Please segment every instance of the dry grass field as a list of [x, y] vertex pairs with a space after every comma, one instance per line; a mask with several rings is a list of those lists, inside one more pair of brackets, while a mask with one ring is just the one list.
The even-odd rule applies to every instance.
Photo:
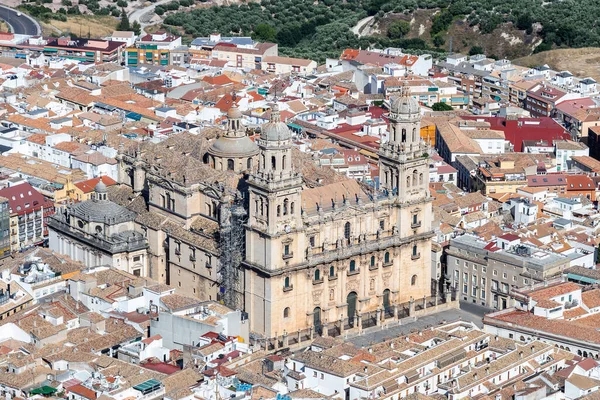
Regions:
[[[49, 24], [44, 25], [51, 25], [45, 27], [52, 31], [57, 29], [64, 34], [71, 32], [80, 37], [87, 37], [89, 32], [90, 38], [98, 38], [110, 35], [116, 28], [118, 24], [118, 19], [110, 16], [68, 16], [67, 22], [55, 20], [51, 20]], [[52, 35], [56, 35], [55, 31]]]
[[600, 82], [600, 48], [592, 47], [588, 48], [568, 49], [560, 49], [543, 52], [529, 56], [516, 59], [514, 63], [522, 66], [531, 67], [547, 64], [553, 69], [560, 71], [567, 70], [579, 77], [591, 77]]

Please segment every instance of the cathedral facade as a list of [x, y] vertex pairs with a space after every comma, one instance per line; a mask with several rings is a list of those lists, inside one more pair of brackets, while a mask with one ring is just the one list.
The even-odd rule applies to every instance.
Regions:
[[131, 198], [145, 197], [147, 211], [138, 215], [136, 222], [149, 240], [149, 276], [173, 286], [185, 294], [205, 299], [222, 300], [228, 305], [247, 311], [252, 332], [270, 338], [313, 327], [318, 333], [325, 324], [339, 323], [351, 328], [360, 324], [360, 315], [378, 310], [388, 314], [394, 313], [396, 305], [431, 294], [431, 201], [428, 185], [428, 147], [420, 138], [420, 107], [414, 99], [402, 96], [392, 100], [390, 110], [390, 140], [379, 147], [379, 189], [374, 189], [356, 181], [340, 177], [320, 185], [306, 185], [309, 173], [297, 159], [300, 155], [293, 147], [292, 133], [280, 118], [277, 104], [273, 107], [270, 121], [262, 126], [260, 137], [253, 143], [243, 132], [239, 110], [230, 110], [226, 133], [201, 138], [182, 133], [161, 144], [148, 144], [119, 154], [120, 181], [132, 189]]
[[245, 308], [250, 317], [251, 330], [272, 337], [313, 326], [318, 330], [325, 324], [338, 322], [352, 328], [363, 313], [379, 310], [390, 313], [394, 305], [431, 295], [431, 203], [428, 186], [428, 149], [420, 137], [420, 107], [413, 98], [401, 97], [392, 100], [390, 115], [390, 140], [380, 147], [380, 191], [365, 190], [357, 181], [349, 180], [313, 188], [303, 188], [301, 176], [291, 166], [291, 133], [275, 111], [271, 121], [264, 126], [259, 142], [260, 158], [257, 171], [251, 174], [249, 180], [249, 217], [246, 230], [245, 285]]

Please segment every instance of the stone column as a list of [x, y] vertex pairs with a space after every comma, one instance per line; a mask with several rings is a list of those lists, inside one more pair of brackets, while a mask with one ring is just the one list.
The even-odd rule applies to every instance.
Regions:
[[376, 326], [379, 326], [381, 323], [382, 318], [382, 314], [381, 309], [378, 308], [376, 312]]
[[283, 338], [283, 347], [288, 347], [289, 345], [288, 335], [286, 331], [284, 329]]
[[446, 304], [450, 303], [451, 301], [451, 292], [450, 288], [446, 291], [445, 296], [445, 300]]
[[297, 334], [298, 338], [298, 344], [302, 343], [301, 342], [301, 330], [298, 330]]
[[414, 298], [413, 300], [412, 296], [409, 301], [409, 316], [414, 316], [415, 310]]
[[309, 328], [309, 334], [310, 340], [313, 340], [314, 338], [314, 330], [312, 326], [310, 327]]
[[359, 331], [362, 330], [362, 314], [357, 313], [356, 316], [356, 321], [357, 319], [356, 325]]
[[322, 337], [328, 337], [328, 325], [325, 321], [322, 326]]
[[342, 335], [344, 331], [344, 322], [342, 317], [339, 321], [340, 325], [340, 335]]
[[279, 339], [276, 331], [275, 333], [275, 338], [274, 336], [275, 341], [274, 348], [276, 351], [279, 347]]
[[426, 296], [423, 296], [423, 309], [425, 310], [427, 307], [427, 301]]
[[393, 319], [399, 319], [398, 312], [398, 306], [399, 305], [395, 304], [393, 306], [393, 310], [394, 316], [393, 314]]

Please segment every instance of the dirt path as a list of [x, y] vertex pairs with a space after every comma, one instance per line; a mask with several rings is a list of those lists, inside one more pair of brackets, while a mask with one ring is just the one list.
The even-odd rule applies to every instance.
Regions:
[[360, 20], [352, 29], [352, 32], [359, 37], [364, 36], [362, 33], [363, 29], [368, 25], [369, 25], [374, 18], [374, 16], [370, 16]]

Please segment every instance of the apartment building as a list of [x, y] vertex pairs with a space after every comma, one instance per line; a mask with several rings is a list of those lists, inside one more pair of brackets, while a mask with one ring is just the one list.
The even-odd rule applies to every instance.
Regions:
[[10, 211], [10, 247], [12, 251], [17, 251], [27, 247], [42, 243], [48, 235], [47, 223], [48, 219], [54, 212], [54, 204], [48, 200], [32, 186], [28, 182], [0, 190], [0, 196], [8, 199]]
[[451, 287], [455, 288], [461, 301], [478, 304], [502, 310], [511, 306], [510, 292], [512, 288], [522, 288], [560, 274], [565, 269], [569, 267], [570, 259], [565, 256], [537, 248], [530, 245], [521, 244], [520, 238], [513, 234], [506, 234], [490, 242], [484, 241], [473, 235], [465, 234], [451, 239], [447, 254], [447, 273]]

